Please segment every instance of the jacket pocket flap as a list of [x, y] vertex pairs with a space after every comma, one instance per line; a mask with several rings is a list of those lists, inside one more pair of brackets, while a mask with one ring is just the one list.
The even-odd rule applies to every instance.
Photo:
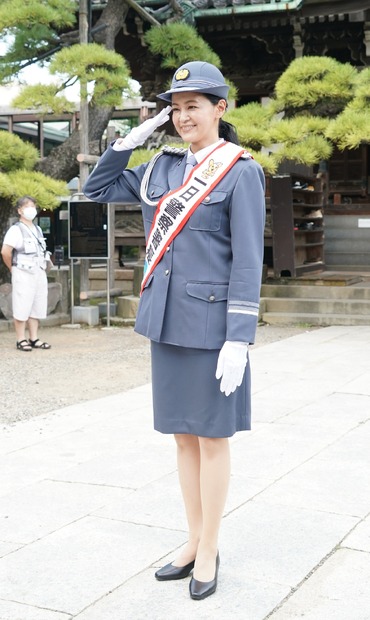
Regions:
[[165, 187], [161, 186], [151, 183], [148, 191], [148, 195], [151, 200], [153, 200], [161, 198], [168, 191]]
[[206, 206], [211, 205], [216, 203], [220, 203], [225, 201], [227, 194], [226, 192], [220, 191], [213, 191], [205, 197], [201, 204]]
[[188, 282], [186, 285], [186, 290], [188, 295], [207, 302], [211, 303], [221, 301], [226, 301], [228, 297], [228, 285], [226, 284], [200, 283], [194, 282]]

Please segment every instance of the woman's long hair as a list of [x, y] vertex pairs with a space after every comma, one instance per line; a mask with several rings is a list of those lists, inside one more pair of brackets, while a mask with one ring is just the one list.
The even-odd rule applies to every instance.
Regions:
[[[234, 126], [226, 121], [220, 118], [219, 125], [219, 137], [225, 140], [233, 143], [239, 146], [240, 144], [238, 137], [237, 132]], [[210, 94], [206, 93], [203, 93], [206, 98], [215, 106], [222, 98], [215, 95]]]

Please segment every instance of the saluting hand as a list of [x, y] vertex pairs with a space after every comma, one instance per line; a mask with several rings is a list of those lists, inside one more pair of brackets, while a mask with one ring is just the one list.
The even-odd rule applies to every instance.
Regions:
[[113, 149], [118, 151], [125, 150], [130, 150], [142, 145], [155, 130], [158, 127], [169, 121], [169, 114], [171, 110], [171, 106], [167, 106], [153, 118], [148, 119], [138, 126], [133, 128], [123, 139], [118, 139], [113, 145]]

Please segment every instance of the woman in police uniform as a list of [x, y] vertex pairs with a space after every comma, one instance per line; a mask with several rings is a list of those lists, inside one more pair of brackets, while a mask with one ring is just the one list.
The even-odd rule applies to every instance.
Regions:
[[[250, 377], [247, 348], [254, 340], [257, 323], [263, 254], [264, 208], [264, 177], [261, 167], [240, 147], [232, 127], [221, 119], [227, 108], [228, 87], [221, 72], [215, 66], [202, 62], [188, 62], [176, 71], [170, 89], [158, 97], [171, 105], [110, 146], [87, 181], [83, 192], [92, 200], [103, 202], [141, 202], [147, 245], [147, 265], [135, 330], [151, 339], [154, 427], [161, 432], [174, 434], [177, 445], [179, 477], [189, 526], [189, 540], [176, 559], [155, 573], [158, 580], [185, 579], [193, 569], [189, 595], [196, 600], [204, 599], [216, 590], [219, 564], [218, 534], [227, 494], [230, 472], [228, 437], [238, 431], [250, 429]], [[168, 120], [170, 111], [176, 131], [190, 149], [165, 149], [149, 163], [132, 169], [126, 169], [133, 148], [143, 143], [156, 128]]]

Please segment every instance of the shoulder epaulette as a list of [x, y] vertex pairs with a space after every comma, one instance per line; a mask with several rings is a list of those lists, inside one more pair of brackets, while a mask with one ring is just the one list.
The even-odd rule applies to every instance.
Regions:
[[186, 149], [182, 147], [171, 147], [167, 145], [164, 145], [161, 150], [162, 153], [165, 154], [179, 156], [183, 156], [187, 153], [187, 149]]
[[244, 152], [241, 156], [242, 159], [254, 159], [253, 155], [247, 151], [244, 151]]

